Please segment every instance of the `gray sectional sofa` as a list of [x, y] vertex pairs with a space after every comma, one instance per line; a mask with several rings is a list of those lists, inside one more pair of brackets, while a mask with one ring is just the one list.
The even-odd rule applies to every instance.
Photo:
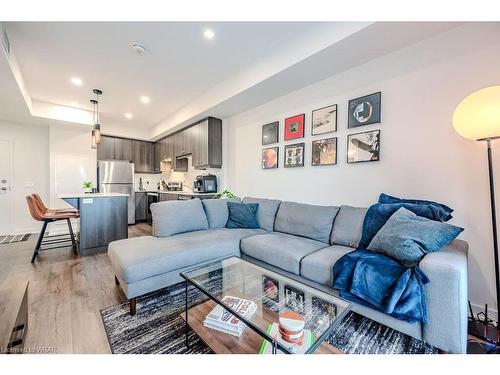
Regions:
[[[213, 200], [169, 201], [152, 204], [153, 235], [116, 241], [109, 244], [108, 252], [117, 281], [130, 301], [131, 313], [135, 314], [135, 297], [183, 281], [179, 272], [207, 263], [232, 256], [238, 256], [328, 292], [335, 293], [332, 287], [332, 269], [335, 262], [348, 252], [354, 251], [360, 240], [366, 209], [348, 206], [334, 207], [317, 206], [269, 199], [244, 198], [243, 203], [259, 203], [258, 218], [260, 229], [229, 229], [225, 227], [228, 216], [227, 199]], [[467, 242], [457, 240], [438, 252], [426, 255], [419, 265], [432, 281], [425, 287], [430, 323], [425, 325], [407, 323], [365, 306], [354, 304], [353, 310], [361, 314], [411, 336], [423, 340], [436, 347], [451, 353], [465, 353], [467, 336]]]

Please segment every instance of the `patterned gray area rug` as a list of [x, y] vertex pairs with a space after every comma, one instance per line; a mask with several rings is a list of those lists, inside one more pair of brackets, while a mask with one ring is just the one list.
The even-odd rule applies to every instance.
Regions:
[[[184, 309], [184, 284], [181, 283], [138, 298], [137, 303], [137, 315], [132, 318], [129, 314], [129, 304], [125, 303], [112, 306], [102, 310], [101, 315], [110, 346], [113, 353], [127, 354], [205, 354], [213, 353], [193, 331], [189, 330], [189, 348], [185, 346], [184, 321], [179, 315]], [[335, 347], [348, 354], [437, 354], [437, 349], [421, 341], [355, 313], [351, 312], [343, 320], [328, 341]], [[204, 299], [200, 292], [193, 288], [189, 292], [190, 305], [194, 305]]]

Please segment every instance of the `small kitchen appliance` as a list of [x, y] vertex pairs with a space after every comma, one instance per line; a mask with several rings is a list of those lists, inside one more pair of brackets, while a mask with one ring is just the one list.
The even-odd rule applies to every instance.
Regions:
[[166, 184], [167, 186], [167, 190], [172, 191], [182, 191], [182, 182], [178, 181], [170, 181]]
[[193, 184], [193, 191], [199, 193], [216, 193], [217, 191], [217, 177], [214, 175], [209, 174], [207, 175], [200, 175], [196, 177], [196, 179]]

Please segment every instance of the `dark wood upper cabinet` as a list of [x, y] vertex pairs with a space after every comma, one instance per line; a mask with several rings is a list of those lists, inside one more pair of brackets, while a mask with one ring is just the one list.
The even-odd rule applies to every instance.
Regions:
[[161, 172], [161, 160], [171, 160], [172, 169], [176, 169], [176, 157], [192, 154], [192, 164], [195, 169], [222, 168], [222, 120], [210, 117], [172, 135], [163, 138], [153, 143], [152, 142], [105, 136], [101, 136], [101, 141], [97, 148], [97, 160], [127, 160], [135, 163], [135, 172], [150, 173]]
[[115, 159], [118, 160], [125, 160], [132, 161], [132, 140], [130, 139], [119, 138], [115, 138]]
[[215, 168], [222, 168], [222, 120], [210, 117], [209, 118], [193, 126], [193, 153], [192, 164], [196, 169]]
[[132, 161], [135, 165], [135, 172], [142, 173], [153, 173], [153, 157], [154, 159], [153, 151], [153, 143], [145, 141], [132, 140]]
[[115, 159], [115, 138], [106, 136], [101, 136], [101, 140], [97, 147], [97, 159], [100, 160], [111, 160]]
[[190, 136], [191, 132], [186, 129], [182, 131], [174, 134], [174, 153], [176, 157], [178, 156], [187, 155], [187, 154], [191, 153], [192, 145], [189, 144], [191, 140]]

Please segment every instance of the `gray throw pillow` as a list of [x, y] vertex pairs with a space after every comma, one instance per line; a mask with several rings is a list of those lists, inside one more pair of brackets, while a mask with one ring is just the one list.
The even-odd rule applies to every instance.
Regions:
[[368, 250], [379, 252], [389, 256], [397, 260], [405, 266], [410, 267], [417, 266], [424, 256], [430, 252], [435, 252], [451, 243], [464, 229], [452, 225], [418, 216], [414, 213], [406, 208], [402, 207], [395, 212], [373, 238], [368, 246]]
[[153, 222], [153, 235], [159, 237], [165, 237], [180, 233], [208, 229], [208, 221], [200, 199], [194, 199], [190, 200], [168, 201], [150, 204]]

